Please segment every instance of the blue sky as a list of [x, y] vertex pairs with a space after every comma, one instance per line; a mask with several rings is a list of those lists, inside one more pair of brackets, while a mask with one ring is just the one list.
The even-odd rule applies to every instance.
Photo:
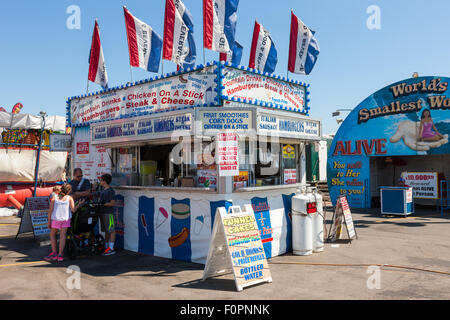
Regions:
[[[277, 1], [259, 0], [240, 0], [236, 38], [244, 47], [242, 64], [247, 66], [255, 18], [270, 31], [278, 52], [278, 63], [275, 73], [286, 76], [290, 23], [290, 9], [315, 32], [321, 51], [317, 64], [309, 76], [288, 74], [290, 78], [309, 83], [311, 94], [311, 116], [322, 120], [325, 134], [334, 131], [337, 127], [335, 118], [330, 117], [332, 112], [340, 108], [353, 108], [374, 92], [394, 82], [411, 77], [414, 71], [421, 76], [447, 76], [450, 69], [450, 20], [448, 16], [450, 1], [444, 0], [419, 1], [415, 0], [339, 0], [281, 0]], [[3, 3], [0, 13], [0, 106], [10, 111], [15, 102], [23, 102], [24, 108], [22, 112], [36, 114], [42, 109], [51, 115], [65, 115], [67, 97], [86, 93], [90, 42], [95, 18], [99, 19], [101, 38], [111, 87], [130, 81], [129, 59], [122, 6], [126, 5], [133, 14], [150, 25], [162, 36], [165, 0], [159, 0], [100, 0], [96, 1], [76, 0], [18, 1]], [[183, 0], [194, 17], [194, 32], [197, 48], [197, 64], [203, 64], [202, 39], [202, 0]], [[81, 30], [69, 30], [65, 24], [70, 15], [65, 12], [70, 5], [78, 5], [81, 10]], [[377, 5], [381, 11], [381, 30], [369, 30], [365, 23], [370, 16], [366, 11], [370, 5]], [[133, 67], [133, 81], [144, 79], [155, 75]], [[218, 54], [206, 50], [206, 62], [218, 59]], [[164, 73], [176, 70], [173, 63], [164, 61]], [[100, 86], [90, 83], [90, 91], [98, 91]]]

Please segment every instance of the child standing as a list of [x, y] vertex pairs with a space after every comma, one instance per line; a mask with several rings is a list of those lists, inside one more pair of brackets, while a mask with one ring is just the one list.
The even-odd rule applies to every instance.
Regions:
[[61, 192], [61, 186], [57, 185], [59, 186], [54, 186], [52, 190], [53, 191], [50, 196], [50, 200], [51, 200]]
[[[75, 212], [84, 202], [83, 200], [75, 207], [73, 198], [69, 195], [72, 188], [68, 183], [62, 186], [58, 195], [51, 199], [48, 215], [48, 228], [51, 229], [50, 235], [52, 251], [48, 256], [44, 258], [47, 261], [63, 261], [63, 252], [65, 247], [66, 241], [67, 230], [70, 226], [72, 212]], [[57, 251], [57, 244], [56, 235], [59, 229], [60, 233], [59, 255]]]
[[113, 255], [116, 253], [114, 249], [115, 237], [115, 217], [114, 213], [115, 201], [115, 192], [110, 186], [113, 177], [109, 174], [103, 174], [100, 179], [100, 184], [103, 188], [100, 194], [100, 202], [103, 206], [101, 211], [101, 215], [100, 219], [103, 233], [105, 231], [105, 244], [107, 247], [103, 254], [105, 256]]

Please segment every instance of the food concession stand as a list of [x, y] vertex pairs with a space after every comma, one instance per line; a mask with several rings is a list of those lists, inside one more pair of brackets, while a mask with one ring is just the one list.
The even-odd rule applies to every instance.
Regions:
[[[82, 167], [89, 171], [91, 180], [96, 180], [103, 172], [110, 172], [113, 177], [112, 185], [116, 192], [118, 206], [116, 212], [118, 220], [116, 246], [129, 250], [173, 259], [205, 264], [207, 256], [216, 209], [236, 205], [252, 204], [267, 258], [291, 251], [291, 198], [301, 184], [305, 184], [305, 144], [319, 142], [322, 134], [320, 121], [308, 117], [308, 85], [295, 81], [224, 62], [214, 62], [189, 70], [184, 70], [91, 94], [70, 98], [67, 103], [68, 125], [74, 129], [73, 167], [81, 167], [87, 160], [91, 165]], [[225, 133], [234, 138], [231, 145], [220, 148], [220, 135]], [[220, 166], [218, 158], [235, 161], [235, 166]], [[234, 169], [233, 176], [222, 173]]]

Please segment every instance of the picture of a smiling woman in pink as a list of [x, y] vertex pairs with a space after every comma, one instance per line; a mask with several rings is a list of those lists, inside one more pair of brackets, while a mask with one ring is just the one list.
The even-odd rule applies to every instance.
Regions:
[[443, 135], [439, 133], [434, 124], [432, 120], [430, 110], [426, 109], [422, 112], [419, 130], [419, 141], [437, 141], [443, 139]]

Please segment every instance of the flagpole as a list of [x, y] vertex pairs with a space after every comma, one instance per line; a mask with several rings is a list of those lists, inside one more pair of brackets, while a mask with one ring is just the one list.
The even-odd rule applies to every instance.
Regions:
[[[87, 80], [87, 85], [86, 96], [89, 92], [89, 76], [91, 63], [92, 55], [92, 46], [93, 38], [91, 41], [91, 47], [89, 57], [88, 75]], [[97, 22], [97, 17], [95, 20], [95, 23]], [[94, 33], [95, 31], [95, 24], [94, 25]]]
[[[288, 50], [288, 59], [287, 70], [287, 74], [286, 78], [288, 78], [289, 70], [289, 60], [290, 50]], [[291, 7], [291, 14], [289, 19], [291, 22], [290, 30], [292, 27], [292, 18], [293, 10]], [[291, 40], [289, 36], [289, 45]]]

